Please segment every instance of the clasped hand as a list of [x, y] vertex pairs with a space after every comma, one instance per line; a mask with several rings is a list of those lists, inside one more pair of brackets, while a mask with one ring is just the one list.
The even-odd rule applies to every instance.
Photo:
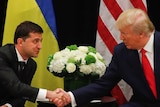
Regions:
[[69, 93], [60, 88], [58, 88], [54, 91], [51, 92], [53, 92], [52, 95], [53, 93], [52, 98], [49, 98], [49, 101], [54, 103], [57, 107], [63, 107], [67, 105], [71, 102], [71, 99]]

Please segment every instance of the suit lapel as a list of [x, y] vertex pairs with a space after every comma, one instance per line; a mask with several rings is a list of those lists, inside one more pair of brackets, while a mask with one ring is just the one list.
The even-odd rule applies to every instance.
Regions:
[[154, 70], [156, 82], [157, 90], [158, 98], [160, 95], [160, 34], [156, 32], [155, 31], [154, 38]]
[[[138, 83], [136, 83], [142, 85], [139, 87], [146, 88], [149, 90], [150, 90], [150, 88], [143, 72], [143, 71], [140, 60], [139, 55], [137, 50], [132, 50], [134, 51], [128, 51], [128, 62], [131, 67], [131, 71], [132, 73], [133, 71], [132, 76], [137, 77], [137, 79], [140, 79], [140, 82]], [[150, 93], [152, 94], [151, 90]]]
[[11, 62], [11, 65], [14, 70], [14, 71], [18, 76], [18, 60], [16, 52], [15, 47], [14, 45], [8, 45], [10, 51], [11, 52], [7, 54], [11, 54], [9, 56], [11, 57], [9, 58]]
[[154, 41], [154, 71], [158, 73], [159, 71], [160, 73], [160, 36], [157, 36], [156, 34], [155, 34], [154, 38], [155, 36]]
[[[140, 61], [139, 55], [137, 50], [130, 50], [127, 52], [128, 56], [127, 54], [128, 58], [128, 62], [132, 69], [134, 69], [134, 71], [141, 71], [142, 69]], [[137, 73], [141, 75], [142, 75], [142, 72], [135, 72]]]

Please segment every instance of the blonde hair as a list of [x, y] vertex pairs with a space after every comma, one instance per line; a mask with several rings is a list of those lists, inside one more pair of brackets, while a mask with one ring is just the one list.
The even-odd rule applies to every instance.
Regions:
[[116, 28], [120, 30], [121, 30], [127, 27], [131, 27], [131, 30], [136, 33], [142, 33], [142, 32], [146, 34], [147, 35], [151, 35], [149, 34], [155, 30], [155, 28], [153, 24], [149, 18], [146, 12], [142, 10], [137, 8], [132, 8], [134, 9], [129, 9], [120, 14], [120, 15], [117, 20], [115, 24]]

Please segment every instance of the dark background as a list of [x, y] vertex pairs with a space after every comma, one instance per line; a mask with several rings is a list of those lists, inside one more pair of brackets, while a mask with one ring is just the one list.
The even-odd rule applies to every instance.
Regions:
[[[97, 25], [97, 16], [98, 16], [100, 0], [53, 0], [53, 2], [55, 13], [57, 26], [58, 40], [59, 45], [60, 49], [62, 49], [67, 45], [73, 44], [82, 45], [88, 45], [95, 46], [96, 35]], [[148, 14], [154, 24], [156, 28], [156, 29], [160, 31], [160, 8], [159, 3], [160, 5], [160, 0], [147, 0], [147, 4]], [[0, 0], [0, 45], [1, 47], [3, 37], [3, 33], [5, 18], [6, 11], [7, 5], [7, 0]]]

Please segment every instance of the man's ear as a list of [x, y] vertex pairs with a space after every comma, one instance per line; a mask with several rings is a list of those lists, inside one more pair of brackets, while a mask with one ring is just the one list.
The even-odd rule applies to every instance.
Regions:
[[139, 36], [141, 40], [145, 35], [143, 34], [145, 33], [139, 33]]
[[22, 46], [23, 39], [22, 38], [18, 38], [17, 40], [17, 44], [21, 46]]

